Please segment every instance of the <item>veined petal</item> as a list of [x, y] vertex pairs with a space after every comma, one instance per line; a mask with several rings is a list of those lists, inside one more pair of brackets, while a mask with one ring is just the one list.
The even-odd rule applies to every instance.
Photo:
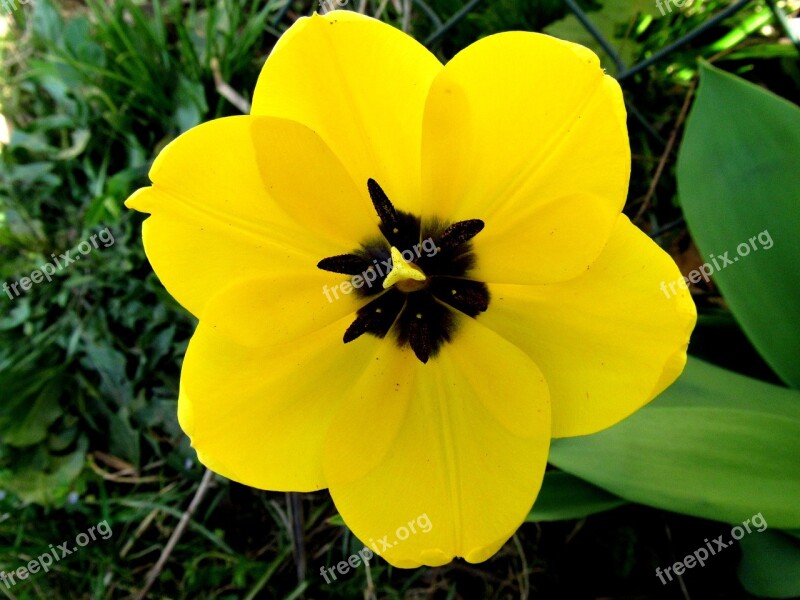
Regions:
[[[326, 478], [336, 506], [353, 533], [392, 564], [401, 567], [445, 564], [458, 555], [471, 562], [481, 562], [496, 552], [524, 520], [540, 488], [549, 448], [550, 424], [547, 386], [537, 367], [525, 354], [471, 318], [461, 317], [457, 341], [444, 347], [436, 358], [424, 366], [412, 354], [385, 343], [360, 380], [347, 395], [331, 425], [324, 455]], [[405, 535], [401, 529], [424, 515], [431, 523], [430, 531]], [[376, 541], [388, 538], [388, 549]]]
[[354, 182], [339, 159], [316, 133], [305, 125], [284, 119], [252, 117], [251, 132], [265, 186], [277, 205], [297, 222], [315, 233], [335, 241], [348, 249], [365, 238], [376, 234], [379, 221], [371, 202], [366, 181]]
[[673, 260], [624, 216], [620, 216], [609, 243], [585, 274], [567, 282], [535, 286], [491, 285], [492, 307], [480, 318], [482, 322], [526, 352], [540, 367], [550, 387], [554, 438], [590, 434], [617, 423], [651, 400], [676, 379], [685, 366], [687, 341], [696, 321], [696, 309], [688, 291], [679, 287], [675, 296], [667, 297], [661, 285], [683, 279]]
[[[490, 283], [536, 283], [569, 280], [585, 272], [590, 263], [598, 256], [608, 241], [610, 230], [606, 230], [606, 224], [615, 222], [617, 215], [604, 199], [585, 193], [576, 193], [563, 196], [547, 204], [537, 204], [518, 207], [518, 211], [500, 220], [495, 219], [489, 222], [484, 230], [472, 242], [478, 261], [469, 274], [474, 279]], [[591, 229], [597, 223], [598, 230]]]
[[373, 363], [382, 341], [374, 338], [363, 339], [358, 345], [343, 345], [341, 336], [350, 319], [346, 319], [303, 338], [284, 345], [257, 349], [239, 344], [202, 320], [190, 342], [182, 369], [179, 408], [180, 424], [189, 436], [201, 462], [216, 472], [241, 483], [263, 489], [286, 491], [312, 491], [327, 487], [322, 467], [322, 456], [325, 434], [341, 400], [355, 384], [362, 371], [358, 366]]
[[[533, 272], [524, 262], [507, 259], [502, 269], [477, 266], [484, 270], [476, 276], [488, 281], [528, 284], [570, 279], [586, 268], [599, 254], [625, 201], [630, 171], [630, 153], [625, 120], [625, 109], [619, 85], [601, 70], [597, 56], [583, 47], [538, 33], [512, 32], [490, 36], [471, 45], [451, 60], [434, 80], [427, 102], [423, 126], [423, 193], [430, 200], [423, 210], [426, 215], [458, 220], [478, 218], [487, 222], [487, 230], [474, 240], [479, 257], [507, 252], [512, 243], [531, 254], [529, 260], [541, 263]], [[567, 255], [560, 244], [537, 248], [535, 236], [523, 233], [532, 227], [542, 227], [542, 219], [550, 219], [554, 226], [566, 219], [584, 242]], [[588, 213], [582, 218], [574, 218], [582, 211]]]
[[367, 189], [358, 190], [338, 160], [315, 134], [302, 125], [277, 118], [244, 116], [221, 119], [198, 126], [176, 139], [160, 153], [149, 174], [154, 186], [137, 191], [127, 202], [127, 206], [153, 215], [143, 225], [144, 248], [155, 271], [169, 292], [197, 317], [211, 296], [234, 282], [275, 273], [314, 271], [320, 258], [348, 252], [356, 241], [375, 233], [377, 220], [372, 214]]
[[[204, 324], [244, 346], [255, 347], [274, 346], [291, 342], [320, 330], [349, 315], [352, 321], [358, 308], [368, 302], [354, 295], [352, 286], [342, 288], [340, 284], [349, 280], [345, 276], [321, 271], [311, 265], [302, 271], [277, 271], [273, 274], [237, 282], [219, 292], [209, 300], [201, 318]], [[348, 324], [341, 329], [336, 346], [343, 346], [342, 336]], [[343, 289], [349, 289], [351, 293], [345, 293]]]
[[382, 22], [348, 11], [335, 11], [325, 15], [299, 19], [281, 38], [264, 65], [254, 94], [252, 114], [280, 116], [303, 123], [318, 133], [348, 168], [353, 179], [360, 185], [372, 177], [378, 182], [399, 209], [420, 213], [420, 157], [422, 113], [430, 82], [443, 66], [430, 52], [408, 35]]

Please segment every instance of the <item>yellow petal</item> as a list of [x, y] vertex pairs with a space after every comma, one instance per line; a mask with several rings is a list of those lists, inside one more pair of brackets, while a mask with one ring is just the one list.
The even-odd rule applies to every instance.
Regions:
[[[584, 270], [600, 252], [625, 201], [630, 170], [630, 154], [622, 95], [617, 82], [604, 74], [595, 55], [583, 47], [540, 34], [515, 32], [492, 35], [469, 46], [449, 62], [433, 82], [423, 124], [423, 193], [428, 200], [424, 213], [454, 221], [475, 218], [484, 220], [488, 226], [474, 241], [479, 270], [474, 277], [493, 282], [536, 283], [569, 279]], [[548, 229], [568, 221], [575, 232], [542, 246], [536, 236], [524, 233], [531, 228]], [[529, 248], [529, 262], [503, 256], [516, 243], [516, 255]], [[584, 243], [570, 251], [569, 241], [578, 234]], [[496, 255], [491, 263], [486, 257]]]
[[[273, 346], [294, 341], [349, 316], [352, 321], [358, 308], [368, 302], [356, 295], [352, 285], [342, 286], [344, 276], [318, 270], [311, 264], [305, 271], [289, 272], [285, 271], [237, 282], [222, 290], [209, 300], [201, 317], [204, 324], [244, 346], [255, 347]], [[341, 330], [336, 346], [343, 345], [342, 336], [349, 322]]]
[[277, 273], [316, 271], [316, 264], [320, 259], [350, 251], [358, 242], [377, 231], [366, 186], [359, 191], [330, 150], [307, 127], [279, 119], [243, 116], [216, 120], [196, 127], [178, 138], [159, 154], [150, 173], [154, 186], [140, 190], [127, 201], [129, 207], [152, 214], [143, 225], [144, 248], [157, 275], [171, 294], [197, 317], [211, 296], [236, 281]]
[[263, 180], [269, 194], [278, 206], [296, 221], [315, 234], [336, 241], [349, 251], [366, 239], [377, 235], [379, 220], [370, 199], [366, 181], [354, 182], [339, 159], [313, 130], [304, 125], [283, 119], [260, 117], [252, 117], [251, 132]]
[[432, 79], [441, 68], [441, 63], [419, 43], [391, 26], [371, 18], [348, 11], [335, 11], [326, 15], [299, 19], [282, 37], [269, 57], [260, 75], [254, 96], [252, 114], [271, 115], [288, 118], [305, 124], [317, 132], [348, 167], [354, 181], [365, 186], [368, 178], [376, 179], [398, 209], [419, 213], [420, 199], [420, 141], [423, 106]]
[[[455, 341], [444, 346], [438, 357], [423, 365], [410, 352], [385, 343], [355, 387], [347, 395], [331, 425], [324, 456], [326, 478], [337, 509], [356, 536], [395, 566], [442, 565], [459, 555], [474, 563], [487, 559], [514, 533], [529, 511], [541, 485], [549, 446], [550, 426], [547, 387], [538, 369], [526, 355], [473, 319], [462, 316]], [[414, 521], [417, 532], [401, 539]], [[419, 531], [426, 519], [432, 524], [428, 532]], [[389, 548], [378, 542], [386, 537]]]
[[481, 316], [481, 322], [524, 350], [540, 367], [550, 387], [554, 437], [590, 434], [615, 424], [648, 402], [676, 379], [683, 369], [687, 344], [696, 320], [696, 309], [688, 292], [679, 288], [677, 295], [669, 297], [661, 290], [661, 283], [681, 279], [680, 272], [671, 258], [625, 217], [621, 215], [607, 247], [585, 274], [568, 282], [535, 286], [490, 285], [492, 300], [487, 312]]
[[487, 222], [486, 227], [472, 242], [478, 264], [469, 272], [472, 279], [492, 283], [530, 284], [569, 280], [583, 273], [602, 251], [611, 233], [610, 226], [618, 216], [602, 198], [588, 194], [578, 193], [564, 196], [544, 205], [520, 206], [517, 212]]
[[312, 491], [326, 487], [322, 466], [323, 443], [329, 424], [343, 397], [355, 384], [362, 370], [360, 366], [371, 364], [382, 341], [371, 337], [346, 345], [342, 341], [342, 333], [352, 319], [347, 318], [305, 338], [280, 346], [257, 349], [240, 345], [202, 320], [190, 343], [182, 369], [179, 408], [180, 423], [189, 436], [201, 462], [216, 472], [241, 483], [263, 489], [286, 491]]

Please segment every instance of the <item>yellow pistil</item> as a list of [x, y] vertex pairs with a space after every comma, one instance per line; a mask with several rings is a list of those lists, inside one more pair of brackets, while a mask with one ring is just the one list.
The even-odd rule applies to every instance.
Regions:
[[417, 266], [412, 263], [406, 262], [401, 253], [396, 247], [391, 247], [392, 269], [383, 281], [383, 288], [387, 289], [393, 285], [397, 284], [398, 289], [405, 292], [415, 291], [423, 287], [426, 280], [426, 276]]

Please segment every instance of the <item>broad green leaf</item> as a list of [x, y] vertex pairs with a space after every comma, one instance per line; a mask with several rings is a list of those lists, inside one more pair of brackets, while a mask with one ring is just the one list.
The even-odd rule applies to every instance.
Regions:
[[626, 501], [578, 478], [568, 473], [557, 471], [548, 471], [545, 475], [543, 485], [531, 512], [526, 519], [527, 522], [566, 520], [583, 518], [593, 514], [609, 510], [624, 505]]
[[800, 152], [800, 109], [776, 96], [743, 80], [707, 65], [702, 65], [699, 92], [687, 124], [678, 160], [677, 176], [680, 199], [690, 231], [707, 264], [714, 272], [713, 278], [746, 334], [766, 361], [787, 384], [800, 389], [800, 268], [800, 170], [796, 167]]
[[747, 535], [740, 540], [743, 556], [738, 572], [740, 581], [748, 592], [757, 596], [773, 598], [795, 598], [800, 596], [800, 541], [777, 531], [766, 530], [756, 535]]
[[610, 429], [588, 436], [554, 440], [549, 461], [560, 468], [628, 500], [676, 512], [733, 523], [741, 522], [760, 512], [772, 528], [800, 528], [800, 392], [760, 382], [690, 358], [685, 372], [677, 382], [650, 404]]

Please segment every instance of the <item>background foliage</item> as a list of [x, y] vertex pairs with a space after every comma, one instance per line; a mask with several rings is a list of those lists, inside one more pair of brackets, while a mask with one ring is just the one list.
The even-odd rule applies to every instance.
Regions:
[[[695, 355], [684, 377], [650, 406], [605, 433], [556, 443], [543, 492], [526, 523], [496, 557], [478, 566], [458, 561], [439, 569], [395, 570], [378, 560], [330, 585], [319, 576], [319, 567], [333, 565], [362, 547], [341, 524], [327, 494], [288, 495], [260, 492], [214, 477], [153, 588], [153, 598], [362, 597], [401, 598], [613, 597], [716, 598], [800, 595], [800, 451], [800, 351], [798, 347], [798, 169], [800, 78], [796, 51], [767, 2], [696, 1], [662, 16], [654, 2], [609, 0], [477, 1], [349, 1], [410, 32], [445, 60], [481, 36], [509, 29], [544, 31], [594, 47], [625, 88], [634, 164], [627, 214], [672, 254], [685, 273], [766, 228], [773, 233], [775, 247], [692, 288], [702, 316], [689, 350]], [[115, 240], [17, 299], [0, 299], [0, 569], [11, 570], [106, 518], [114, 531], [110, 540], [94, 542], [55, 567], [0, 593], [17, 598], [117, 598], [137, 593], [200, 486], [204, 472], [176, 423], [175, 410], [180, 362], [195, 323], [164, 291], [144, 258], [139, 237], [141, 218], [121, 204], [145, 179], [151, 159], [175, 136], [202, 121], [240, 112], [218, 89], [221, 80], [248, 100], [262, 63], [278, 36], [293, 20], [318, 8], [308, 1], [185, 0], [37, 1], [0, 12], [0, 112], [11, 127], [10, 139], [0, 145], [0, 281], [12, 282], [108, 226]], [[771, 527], [665, 587], [653, 574], [759, 511]], [[630, 68], [693, 32], [697, 36], [643, 69]], [[598, 43], [572, 11], [581, 6], [603, 37]]]

